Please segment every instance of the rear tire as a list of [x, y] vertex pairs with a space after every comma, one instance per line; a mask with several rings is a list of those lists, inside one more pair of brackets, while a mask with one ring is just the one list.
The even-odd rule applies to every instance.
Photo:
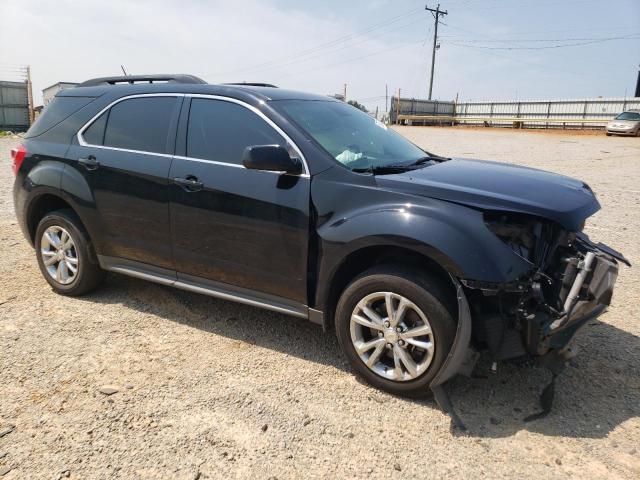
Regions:
[[70, 208], [51, 212], [41, 219], [36, 230], [35, 239], [35, 248], [38, 264], [45, 279], [57, 293], [72, 296], [82, 295], [96, 288], [104, 279], [106, 272], [100, 268], [96, 255], [89, 237], [77, 215]]
[[[389, 393], [412, 397], [430, 396], [428, 386], [442, 366], [452, 346], [456, 331], [454, 295], [436, 279], [411, 270], [387, 265], [371, 269], [358, 276], [343, 292], [336, 309], [336, 333], [342, 350], [352, 368], [370, 384]], [[390, 301], [392, 314], [388, 314]]]

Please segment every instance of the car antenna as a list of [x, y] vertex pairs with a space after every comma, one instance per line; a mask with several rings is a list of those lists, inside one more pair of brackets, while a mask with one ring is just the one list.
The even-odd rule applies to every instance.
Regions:
[[121, 63], [121, 69], [123, 72], [125, 76], [129, 76], [128, 75], [123, 65]]

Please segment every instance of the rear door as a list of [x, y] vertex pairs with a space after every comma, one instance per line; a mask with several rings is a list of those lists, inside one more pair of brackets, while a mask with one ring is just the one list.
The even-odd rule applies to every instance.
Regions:
[[169, 204], [168, 177], [175, 140], [175, 132], [179, 110], [183, 97], [179, 95], [154, 94], [126, 98], [116, 103], [101, 114], [80, 133], [79, 144], [70, 152], [71, 166], [84, 176], [91, 189], [94, 210], [94, 228], [99, 230], [95, 236], [100, 254], [104, 256], [144, 263], [174, 271], [169, 230]]
[[[171, 226], [175, 262], [179, 280], [220, 282], [307, 305], [306, 279], [309, 219], [309, 175], [296, 176], [270, 172], [244, 169], [240, 161], [246, 146], [276, 144], [292, 148], [279, 129], [253, 108], [230, 99], [195, 98], [190, 99], [190, 109], [186, 111], [188, 98], [183, 109], [179, 136], [181, 141], [169, 175], [174, 184], [170, 186], [171, 198]], [[193, 180], [194, 186], [185, 185], [183, 180]]]

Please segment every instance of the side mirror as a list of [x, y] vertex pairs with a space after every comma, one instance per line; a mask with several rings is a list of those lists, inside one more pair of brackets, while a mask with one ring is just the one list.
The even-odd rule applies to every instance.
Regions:
[[267, 171], [282, 172], [292, 174], [302, 174], [302, 164], [299, 158], [291, 158], [286, 148], [278, 145], [259, 145], [257, 146], [250, 146], [245, 149], [242, 159], [243, 166], [248, 169], [253, 169]]

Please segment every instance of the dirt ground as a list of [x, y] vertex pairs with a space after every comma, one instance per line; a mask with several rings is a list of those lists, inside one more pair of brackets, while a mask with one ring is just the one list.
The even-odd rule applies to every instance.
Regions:
[[[640, 478], [640, 314], [638, 287], [640, 275], [640, 139], [491, 129], [402, 127], [399, 132], [437, 154], [500, 160], [542, 168], [584, 179], [597, 193], [604, 208], [587, 222], [587, 233], [623, 252], [637, 266], [622, 269], [611, 309], [598, 320], [590, 323], [578, 337], [580, 353], [560, 379], [553, 412], [545, 419], [524, 424], [523, 417], [538, 410], [537, 395], [549, 378], [543, 369], [505, 364], [486, 379], [457, 378], [446, 388], [469, 430], [465, 434], [451, 428], [450, 421], [431, 400], [413, 401], [387, 395], [360, 382], [348, 369], [334, 338], [313, 325], [288, 317], [112, 274], [100, 290], [79, 299], [55, 295], [40, 275], [33, 252], [19, 232], [13, 213], [9, 149], [17, 140], [0, 138], [0, 474], [7, 478], [401, 478]], [[118, 390], [109, 397], [99, 391], [107, 384]], [[486, 359], [478, 367], [480, 374], [489, 372]]]

